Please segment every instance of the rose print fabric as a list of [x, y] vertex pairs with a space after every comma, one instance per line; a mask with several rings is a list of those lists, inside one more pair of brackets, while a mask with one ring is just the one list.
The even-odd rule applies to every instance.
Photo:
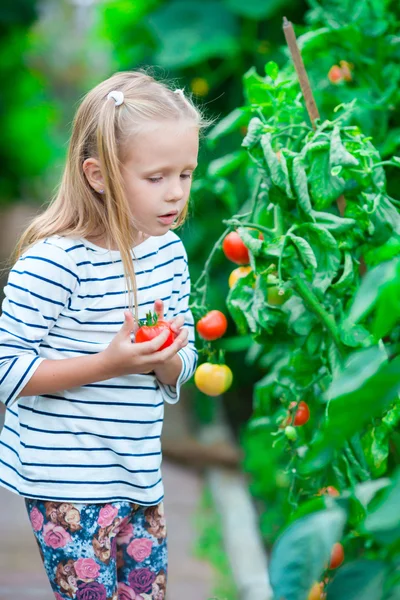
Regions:
[[115, 502], [107, 504], [85, 504], [59, 503], [34, 499], [26, 499], [28, 514], [46, 571], [57, 600], [164, 600], [166, 592], [167, 568], [167, 540], [163, 504], [146, 507], [127, 502]]

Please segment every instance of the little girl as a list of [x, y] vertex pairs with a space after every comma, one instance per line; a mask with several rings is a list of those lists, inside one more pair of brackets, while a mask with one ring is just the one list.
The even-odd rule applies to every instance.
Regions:
[[[25, 498], [29, 517], [56, 600], [164, 600], [166, 591], [167, 565], [166, 527], [164, 518], [160, 436], [163, 422], [163, 402], [177, 403], [181, 385], [191, 377], [196, 367], [193, 320], [189, 307], [190, 284], [187, 257], [182, 241], [170, 230], [182, 224], [186, 216], [192, 175], [197, 163], [199, 132], [207, 123], [182, 90], [173, 90], [143, 72], [121, 72], [96, 86], [83, 100], [75, 117], [67, 161], [59, 191], [47, 209], [31, 223], [19, 242], [8, 279], [0, 322], [0, 398], [6, 407], [5, 424], [0, 437], [0, 484]], [[145, 343], [133, 343], [139, 320], [152, 310], [169, 321], [176, 336], [173, 344], [162, 350], [168, 331]]]

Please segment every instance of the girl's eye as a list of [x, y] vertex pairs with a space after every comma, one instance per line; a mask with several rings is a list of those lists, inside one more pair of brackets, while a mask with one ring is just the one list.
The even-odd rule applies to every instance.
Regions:
[[151, 177], [147, 179], [149, 180], [149, 181], [153, 183], [157, 183], [157, 182], [161, 181], [162, 178], [160, 177]]
[[181, 174], [181, 178], [186, 179], [191, 179], [192, 175], [193, 174], [189, 173], [187, 174]]

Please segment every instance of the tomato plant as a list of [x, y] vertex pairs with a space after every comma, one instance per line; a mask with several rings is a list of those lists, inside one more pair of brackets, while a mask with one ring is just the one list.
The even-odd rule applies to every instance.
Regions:
[[172, 344], [175, 338], [175, 335], [169, 326], [168, 322], [158, 318], [158, 314], [150, 312], [146, 316], [146, 321], [140, 322], [140, 326], [136, 333], [135, 338], [135, 343], [141, 343], [152, 340], [159, 335], [167, 328], [170, 332], [166, 340], [159, 350], [166, 348]]
[[[247, 104], [241, 110], [250, 120], [242, 146], [248, 153], [246, 181], [252, 183], [243, 207], [223, 223], [227, 227], [212, 250], [202, 274], [194, 286], [193, 308], [205, 308], [212, 257], [220, 251], [227, 236], [233, 231], [247, 247], [251, 272], [237, 279], [227, 296], [227, 307], [240, 335], [253, 338], [246, 360], [254, 361], [266, 371], [262, 379], [254, 385], [253, 414], [242, 436], [246, 469], [251, 476], [253, 495], [266, 506], [260, 520], [265, 543], [274, 543], [280, 530], [287, 526], [272, 552], [271, 579], [276, 596], [305, 600], [314, 582], [324, 575], [333, 547], [341, 538], [351, 559], [364, 556], [371, 543], [367, 535], [370, 497], [362, 486], [385, 474], [391, 474], [400, 454], [400, 441], [395, 429], [400, 419], [399, 392], [400, 310], [396, 288], [400, 283], [400, 226], [399, 201], [388, 192], [385, 169], [400, 167], [398, 156], [383, 160], [369, 137], [351, 121], [356, 110], [355, 101], [339, 106], [333, 115], [309, 124], [296, 85], [279, 73], [277, 65], [269, 63], [264, 77], [251, 70], [244, 77]], [[348, 572], [347, 566], [328, 575], [328, 595]], [[286, 538], [294, 548], [298, 534], [305, 537], [309, 554], [289, 549]], [[388, 573], [394, 572], [393, 552], [386, 555]], [[285, 300], [271, 303], [271, 287]], [[311, 551], [315, 538], [322, 549], [318, 554]], [[252, 235], [252, 229], [263, 233], [263, 240]], [[296, 574], [290, 580], [284, 576], [285, 569]], [[298, 573], [308, 571], [307, 578], [301, 582]], [[357, 565], [364, 574], [369, 568]], [[341, 490], [339, 498], [332, 490]], [[314, 566], [308, 570], [307, 560]]]

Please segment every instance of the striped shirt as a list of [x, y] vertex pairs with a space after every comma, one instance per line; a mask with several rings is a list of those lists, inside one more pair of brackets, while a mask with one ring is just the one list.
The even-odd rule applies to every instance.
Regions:
[[176, 386], [163, 385], [153, 374], [131, 374], [50, 394], [17, 398], [44, 358], [55, 360], [93, 354], [104, 350], [123, 325], [128, 299], [120, 252], [106, 250], [85, 240], [54, 235], [37, 243], [25, 252], [10, 271], [0, 318], [0, 399], [6, 406], [5, 422], [0, 438], [0, 484], [23, 496], [50, 500], [100, 503], [125, 500], [144, 505], [156, 505], [163, 497], [160, 436], [163, 423], [164, 402], [175, 403], [179, 398], [180, 386], [190, 378], [195, 370], [197, 354], [194, 344], [193, 318], [189, 308], [190, 282], [186, 253], [182, 241], [170, 230], [163, 236], [149, 238], [132, 251], [137, 282], [139, 317], [144, 319], [147, 311], [152, 310], [156, 299], [163, 299], [166, 320], [183, 314], [189, 333], [189, 345], [179, 351], [182, 367]]

